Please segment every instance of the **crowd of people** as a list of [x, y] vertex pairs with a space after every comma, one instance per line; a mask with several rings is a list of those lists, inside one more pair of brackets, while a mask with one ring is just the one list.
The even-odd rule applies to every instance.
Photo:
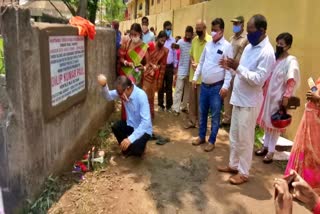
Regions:
[[[133, 24], [128, 35], [123, 36], [119, 44], [116, 89], [110, 91], [104, 76], [100, 75], [98, 79], [108, 100], [118, 98], [122, 99], [122, 121], [114, 125], [112, 129], [125, 155], [143, 155], [148, 140], [153, 137], [152, 126], [152, 120], [155, 116], [154, 105], [155, 93], [158, 93], [158, 111], [166, 111], [177, 117], [182, 110], [188, 113], [188, 120], [184, 128], [198, 128], [198, 136], [192, 143], [195, 147], [205, 143], [204, 151], [209, 152], [214, 150], [219, 127], [229, 125], [230, 155], [228, 164], [224, 166], [218, 166], [218, 171], [232, 174], [229, 179], [230, 184], [239, 185], [248, 181], [254, 147], [255, 129], [257, 123], [264, 130], [265, 135], [263, 147], [255, 151], [256, 156], [263, 156], [263, 163], [272, 163], [276, 144], [281, 133], [285, 131], [286, 126], [274, 126], [274, 114], [286, 115], [286, 110], [300, 83], [300, 74], [298, 61], [296, 57], [290, 55], [289, 51], [293, 43], [293, 37], [289, 32], [282, 33], [277, 36], [275, 50], [271, 44], [267, 32], [267, 19], [262, 15], [258, 14], [251, 17], [247, 23], [245, 32], [245, 21], [243, 17], [239, 16], [231, 20], [234, 35], [228, 40], [224, 37], [225, 23], [222, 18], [217, 18], [212, 21], [209, 35], [206, 22], [202, 20], [196, 21], [195, 28], [187, 25], [184, 37], [176, 39], [172, 36], [172, 24], [169, 20], [163, 23], [163, 30], [156, 35], [148, 28], [149, 23], [147, 17], [143, 17], [141, 25], [137, 23]], [[299, 188], [297, 182], [303, 179], [317, 196], [317, 200], [310, 209], [317, 209], [319, 214], [320, 172], [320, 146], [319, 142], [320, 124], [320, 77], [316, 84], [316, 90], [307, 92], [307, 102], [302, 120], [298, 129], [285, 174], [296, 182], [294, 188]], [[286, 206], [281, 205], [285, 200], [278, 197], [292, 198], [293, 196], [301, 201], [302, 189], [292, 192], [283, 187], [283, 181], [289, 184], [288, 179], [277, 179], [274, 186], [278, 192], [276, 203], [279, 209]], [[208, 118], [211, 118], [211, 128], [208, 140], [206, 140]], [[173, 85], [175, 85], [175, 90], [173, 95]], [[224, 112], [221, 116], [222, 108]]]

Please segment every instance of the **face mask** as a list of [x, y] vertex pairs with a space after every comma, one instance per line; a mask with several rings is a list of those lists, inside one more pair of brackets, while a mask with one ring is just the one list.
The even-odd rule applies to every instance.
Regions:
[[125, 93], [124, 92], [121, 96], [121, 100], [124, 102], [127, 102], [129, 100]]
[[133, 37], [132, 40], [133, 43], [138, 43], [140, 41], [140, 37]]
[[262, 34], [262, 31], [258, 31], [260, 30], [253, 32], [252, 33], [248, 33], [247, 38], [249, 42], [252, 46], [255, 46], [259, 44], [259, 40]]
[[221, 33], [219, 32], [212, 31], [211, 33], [212, 39], [215, 43], [217, 41], [221, 38], [219, 37]]
[[164, 43], [158, 42], [157, 44], [159, 48], [162, 48], [164, 45]]
[[169, 38], [171, 36], [171, 32], [173, 31], [170, 30], [166, 30], [166, 33]]
[[186, 38], [184, 39], [188, 42], [191, 42], [192, 38]]
[[196, 33], [200, 38], [203, 34], [203, 31], [196, 31]]
[[129, 100], [125, 92], [126, 90], [126, 89], [121, 93], [123, 94], [119, 94], [120, 99], [124, 102], [127, 102]]
[[146, 25], [142, 25], [142, 30], [145, 34], [148, 30], [148, 26]]
[[233, 28], [233, 32], [235, 33], [239, 33], [241, 30], [241, 25], [236, 25], [238, 26], [234, 25]]
[[284, 51], [284, 47], [278, 46], [277, 44], [276, 48], [276, 52], [275, 53], [276, 59], [278, 59]]

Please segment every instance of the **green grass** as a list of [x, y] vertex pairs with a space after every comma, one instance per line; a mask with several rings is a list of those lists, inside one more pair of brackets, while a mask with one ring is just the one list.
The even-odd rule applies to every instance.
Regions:
[[260, 140], [261, 139], [263, 138], [264, 133], [263, 129], [262, 129], [258, 126], [256, 126], [255, 131], [255, 146], [259, 148], [263, 145], [262, 144]]
[[[71, 173], [66, 172], [64, 175], [54, 177], [50, 175], [46, 180], [42, 188], [42, 191], [38, 198], [34, 200], [27, 200], [27, 203], [22, 213], [27, 214], [43, 214], [47, 213], [51, 206], [58, 201], [60, 197], [64, 194], [65, 191], [71, 188], [75, 184], [77, 184], [81, 181], [77, 178]], [[97, 150], [103, 150], [106, 152], [104, 164], [97, 163], [93, 163], [94, 169], [91, 173], [99, 173], [103, 171], [107, 166], [107, 161], [111, 157], [111, 153], [108, 153], [113, 143], [109, 138], [111, 131], [110, 123], [106, 123], [97, 133], [96, 135], [92, 137], [89, 143], [90, 147], [95, 146]], [[81, 157], [78, 158], [81, 159]]]
[[3, 45], [3, 39], [4, 38], [0, 37], [0, 74], [5, 74], [4, 62], [4, 58]]

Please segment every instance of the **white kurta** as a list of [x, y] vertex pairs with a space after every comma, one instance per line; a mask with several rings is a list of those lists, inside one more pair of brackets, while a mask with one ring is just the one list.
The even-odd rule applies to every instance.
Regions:
[[292, 79], [296, 82], [295, 89], [299, 86], [300, 78], [299, 65], [295, 56], [289, 56], [284, 59], [279, 60], [275, 63], [270, 80], [268, 85], [267, 92], [265, 97], [264, 104], [261, 110], [261, 116], [259, 117], [258, 124], [266, 130], [271, 131], [282, 132], [286, 129], [279, 129], [272, 126], [271, 120], [271, 116], [279, 110], [286, 88], [288, 80]]
[[269, 41], [268, 37], [267, 37], [257, 45], [253, 47], [251, 44], [247, 45], [240, 60], [240, 64], [236, 71], [236, 75], [231, 99], [230, 103], [234, 105], [232, 113], [230, 132], [230, 159], [229, 166], [234, 169], [238, 169], [239, 173], [244, 176], [248, 177], [251, 166], [252, 158], [252, 154], [254, 143], [254, 136], [256, 120], [263, 100], [262, 87], [270, 74], [271, 68], [275, 61], [275, 57], [273, 48]]

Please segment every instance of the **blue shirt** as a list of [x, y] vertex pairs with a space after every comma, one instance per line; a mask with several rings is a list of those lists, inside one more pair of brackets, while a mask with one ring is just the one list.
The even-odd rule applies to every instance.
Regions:
[[118, 50], [120, 48], [121, 36], [121, 32], [118, 30], [116, 30], [116, 49]]
[[149, 30], [146, 34], [143, 34], [143, 42], [147, 44], [152, 41], [155, 41], [155, 38], [154, 33]]
[[[124, 102], [127, 118], [127, 125], [133, 128], [134, 131], [128, 138], [132, 144], [133, 143], [140, 138], [146, 133], [152, 136], [152, 124], [148, 99], [146, 93], [141, 89], [134, 85], [133, 90], [127, 102]], [[104, 94], [106, 99], [110, 101], [119, 98], [119, 96], [116, 90], [109, 91], [108, 86], [103, 88]]]

